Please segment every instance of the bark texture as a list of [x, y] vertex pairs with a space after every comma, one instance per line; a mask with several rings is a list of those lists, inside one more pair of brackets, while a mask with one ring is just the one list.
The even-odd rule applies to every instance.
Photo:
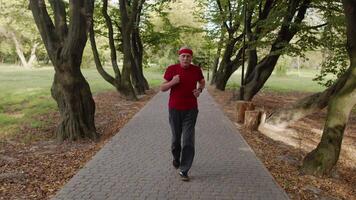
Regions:
[[221, 53], [224, 41], [224, 38], [225, 32], [223, 28], [223, 26], [222, 25], [221, 32], [220, 39], [219, 39], [217, 51], [215, 56], [214, 61], [212, 72], [212, 77], [210, 83], [212, 85], [214, 85], [216, 81], [217, 71], [219, 65]]
[[[140, 17], [142, 9], [145, 0], [135, 0], [130, 2], [124, 1], [119, 1], [120, 15], [120, 22], [111, 20], [107, 10], [108, 6], [108, 0], [102, 0], [103, 2], [102, 13], [104, 17], [108, 31], [109, 44], [111, 52], [111, 62], [115, 73], [115, 77], [113, 77], [104, 70], [101, 64], [98, 51], [96, 46], [94, 32], [93, 28], [91, 28], [90, 35], [90, 39], [96, 65], [99, 72], [105, 80], [111, 84], [122, 94], [128, 99], [133, 100], [137, 99], [137, 94], [144, 94], [149, 88], [148, 83], [143, 74], [142, 62], [143, 58], [143, 45], [140, 36], [139, 29]], [[114, 38], [116, 37], [113, 28], [114, 23], [120, 31], [120, 42], [121, 40], [120, 50], [123, 54], [123, 64], [121, 72], [118, 66], [116, 52], [117, 50]]]
[[[132, 58], [132, 50], [131, 46], [133, 27], [133, 21], [131, 17], [131, 14], [135, 16], [134, 11], [130, 12], [129, 13], [130, 8], [127, 1], [123, 0], [118, 1], [120, 5], [121, 29], [122, 41], [124, 58], [123, 62], [122, 77], [121, 81], [122, 91], [124, 94], [132, 99], [137, 99], [134, 89], [131, 83], [131, 73], [133, 73], [133, 67], [135, 67]], [[134, 0], [131, 6], [135, 8], [138, 4], [138, 0]]]
[[58, 140], [62, 141], [66, 139], [74, 140], [84, 138], [97, 139], [99, 136], [96, 130], [94, 122], [95, 104], [88, 84], [80, 70], [83, 52], [87, 39], [87, 34], [92, 18], [94, 3], [92, 0], [78, 0], [69, 2], [70, 23], [67, 25], [65, 2], [58, 0], [50, 0], [49, 2], [52, 8], [54, 15], [54, 24], [47, 11], [46, 5], [44, 0], [30, 0], [30, 8], [33, 14], [35, 22], [38, 28], [45, 46], [48, 54], [54, 66], [55, 70], [54, 80], [51, 89], [52, 97], [56, 100], [61, 116], [61, 120], [56, 132]]
[[260, 123], [261, 113], [261, 111], [257, 110], [250, 110], [245, 112], [244, 126], [246, 129], [253, 130], [257, 130]]
[[[258, 9], [259, 10], [257, 20], [252, 23], [252, 16], [254, 12], [254, 7], [256, 6], [256, 2], [251, 2], [247, 1], [247, 18], [245, 26], [247, 26], [246, 33], [242, 32], [240, 35], [236, 36], [239, 29], [241, 25], [240, 23], [243, 19], [242, 15], [243, 11], [233, 12], [231, 9], [231, 5], [225, 5], [225, 2], [217, 1], [219, 7], [220, 15], [224, 18], [223, 25], [224, 29], [222, 30], [228, 32], [228, 39], [224, 40], [225, 46], [224, 44], [222, 59], [218, 68], [212, 80], [211, 84], [216, 86], [215, 87], [220, 90], [225, 90], [228, 81], [232, 74], [241, 66], [242, 62], [242, 55], [243, 51], [247, 48], [247, 53], [249, 60], [249, 64], [246, 75], [248, 75], [255, 65], [254, 63], [257, 63], [257, 55], [256, 48], [251, 45], [247, 44], [243, 45], [241, 42], [244, 36], [247, 35], [249, 42], [253, 43], [263, 36], [261, 26], [259, 25], [260, 21], [266, 20], [272, 8], [276, 5], [276, 1], [272, 0], [268, 0], [264, 2], [265, 3], [260, 2]], [[252, 28], [255, 28], [255, 32], [252, 34]]]
[[335, 83], [324, 91], [310, 95], [285, 108], [282, 108], [273, 113], [267, 118], [266, 123], [275, 126], [281, 127], [285, 127], [294, 122], [306, 116], [319, 111], [323, 109], [328, 105], [331, 98], [334, 95], [344, 86], [351, 69], [350, 67]]
[[[260, 61], [257, 65], [253, 66], [249, 66], [248, 73], [246, 78], [246, 82], [244, 91], [243, 100], [251, 100], [259, 91], [261, 89], [272, 73], [280, 56], [282, 51], [285, 47], [299, 30], [299, 26], [304, 18], [306, 12], [310, 5], [311, 1], [309, 0], [293, 0], [288, 2], [288, 8], [277, 37], [273, 43], [269, 54]], [[254, 59], [254, 57], [250, 57]]]
[[116, 88], [116, 89], [119, 93], [121, 89], [120, 85], [121, 81], [121, 73], [117, 63], [116, 47], [115, 46], [114, 39], [114, 35], [111, 18], [110, 17], [107, 12], [107, 8], [108, 4], [107, 0], [103, 0], [102, 14], [103, 14], [108, 30], [109, 45], [111, 54], [110, 56], [111, 58], [111, 62], [114, 73], [114, 77], [107, 73], [103, 67], [100, 58], [99, 53], [97, 49], [95, 38], [94, 28], [94, 24], [92, 22], [90, 25], [89, 33], [92, 50], [97, 70], [102, 77], [109, 83]]
[[345, 127], [352, 109], [356, 103], [356, 26], [355, 22], [356, 16], [356, 0], [343, 0], [343, 5], [346, 18], [347, 38], [347, 48], [350, 59], [350, 70], [348, 70], [346, 81], [342, 88], [331, 98], [328, 108], [327, 118], [321, 140], [317, 147], [304, 158], [303, 164], [301, 170], [305, 173], [315, 175], [324, 175], [329, 174], [337, 163], [340, 153]]
[[245, 119], [245, 112], [247, 111], [254, 110], [255, 108], [254, 104], [252, 102], [248, 101], [237, 101], [236, 104], [236, 119], [238, 123], [244, 123]]
[[149, 87], [149, 86], [148, 82], [144, 76], [143, 71], [143, 46], [142, 41], [140, 35], [139, 27], [141, 15], [142, 10], [144, 1], [139, 1], [137, 5], [137, 10], [136, 15], [132, 16], [135, 19], [131, 19], [133, 20], [135, 25], [134, 26], [132, 32], [132, 40], [131, 44], [132, 52], [132, 63], [134, 63], [134, 68], [133, 66], [134, 73], [132, 74], [134, 86], [138, 94], [144, 94], [147, 89], [148, 91]]

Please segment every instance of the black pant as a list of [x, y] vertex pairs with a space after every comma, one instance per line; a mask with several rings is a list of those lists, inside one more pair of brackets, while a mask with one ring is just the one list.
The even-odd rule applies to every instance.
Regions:
[[[195, 151], [195, 126], [198, 113], [198, 109], [184, 110], [169, 109], [169, 122], [171, 127], [172, 133], [172, 142], [171, 149], [173, 157], [176, 161], [180, 161], [180, 170], [184, 172], [188, 172], [192, 165], [194, 157]], [[181, 145], [182, 135], [183, 137], [183, 145]]]

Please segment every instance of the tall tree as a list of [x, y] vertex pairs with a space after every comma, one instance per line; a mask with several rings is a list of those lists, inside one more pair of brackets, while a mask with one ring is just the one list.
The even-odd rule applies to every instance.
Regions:
[[[225, 40], [225, 45], [223, 52], [222, 59], [217, 72], [215, 83], [217, 89], [224, 90], [228, 80], [235, 71], [239, 68], [242, 63], [242, 53], [246, 48], [248, 62], [248, 66], [245, 81], [245, 94], [243, 97], [244, 100], [251, 100], [256, 93], [261, 89], [266, 81], [270, 76], [280, 56], [285, 53], [289, 44], [292, 39], [302, 28], [306, 29], [311, 28], [306, 26], [302, 23], [307, 10], [310, 6], [311, 0], [299, 0], [285, 1], [271, 0], [239, 1], [237, 2], [217, 0], [217, 4], [221, 15], [222, 22], [226, 28], [228, 34]], [[248, 41], [244, 46], [241, 41], [245, 34]], [[246, 20], [244, 18], [244, 6], [246, 9]], [[230, 12], [233, 8], [237, 8], [236, 12]], [[246, 34], [242, 26], [246, 26]], [[228, 5], [223, 7], [223, 2]], [[241, 24], [242, 20], [247, 23]], [[246, 2], [245, 6], [242, 4]], [[239, 25], [239, 27], [233, 25]]]
[[292, 0], [288, 2], [287, 9], [284, 16], [279, 30], [276, 38], [273, 42], [271, 46], [270, 53], [258, 62], [256, 52], [253, 57], [250, 55], [248, 59], [253, 59], [253, 64], [247, 72], [246, 77], [245, 88], [243, 96], [243, 100], [251, 100], [263, 86], [272, 73], [282, 52], [287, 45], [301, 28], [302, 22], [305, 16], [306, 12], [310, 5], [311, 0]]
[[[108, 12], [108, 0], [103, 0], [102, 11], [102, 16], [104, 17], [108, 32], [109, 44], [111, 55], [112, 66], [115, 73], [115, 77], [110, 76], [102, 67], [95, 41], [93, 25], [90, 30], [90, 38], [97, 68], [100, 74], [120, 92], [130, 99], [137, 99], [136, 94], [144, 94], [149, 87], [148, 83], [143, 74], [143, 46], [139, 28], [143, 6], [145, 1], [129, 1], [119, 2], [119, 9], [116, 9], [112, 6], [111, 8], [117, 12], [111, 12], [112, 16]], [[120, 72], [117, 61], [117, 50], [121, 51], [124, 57], [122, 71]], [[115, 27], [117, 31], [115, 33]]]
[[273, 126], [285, 127], [291, 123], [305, 116], [321, 110], [327, 106], [332, 96], [342, 88], [346, 81], [348, 72], [345, 73], [347, 66], [344, 70], [344, 65], [348, 66], [348, 60], [345, 60], [344, 55], [345, 54], [347, 58], [347, 52], [343, 45], [346, 43], [346, 31], [344, 23], [344, 15], [342, 5], [340, 2], [324, 2], [320, 4], [318, 13], [321, 21], [325, 22], [325, 24], [319, 32], [318, 30], [319, 35], [313, 41], [303, 36], [299, 36], [299, 42], [306, 43], [306, 47], [321, 49], [329, 54], [324, 61], [322, 65], [321, 73], [316, 80], [322, 82], [327, 73], [332, 73], [338, 79], [334, 80], [327, 80], [324, 85], [328, 87], [324, 91], [316, 93], [299, 100], [292, 104], [284, 108], [279, 109], [266, 119], [266, 123]]
[[26, 4], [27, 0], [21, 0], [17, 1], [5, 1], [1, 3], [0, 28], [0, 35], [2, 44], [8, 44], [11, 48], [16, 50], [15, 51], [11, 50], [9, 51], [1, 45], [0, 52], [0, 59], [8, 62], [13, 61], [18, 59], [23, 67], [27, 68], [31, 68], [33, 64], [36, 59], [36, 50], [40, 49], [42, 52], [42, 45], [39, 46], [40, 40], [40, 35], [39, 35], [31, 13], [24, 5]]
[[[214, 73], [213, 78], [211, 83], [215, 85], [217, 89], [224, 90], [226, 85], [229, 78], [232, 74], [238, 67], [241, 63], [241, 57], [243, 48], [240, 49], [236, 47], [239, 46], [238, 42], [242, 42], [241, 41], [243, 37], [243, 33], [241, 33], [241, 20], [244, 15], [241, 15], [241, 11], [243, 7], [242, 1], [216, 0], [216, 3], [218, 10], [219, 15], [217, 16], [221, 21], [222, 27], [221, 34], [227, 33], [227, 38], [223, 40], [225, 41], [223, 50], [222, 57], [220, 64], [217, 70], [214, 69]], [[216, 52], [220, 55], [220, 50]]]
[[0, 35], [2, 35], [5, 39], [14, 41], [13, 42], [16, 50], [16, 52], [20, 60], [23, 67], [29, 69], [27, 68], [32, 68], [34, 62], [36, 58], [36, 54], [35, 54], [38, 44], [37, 42], [34, 43], [32, 49], [31, 48], [31, 53], [28, 59], [26, 59], [26, 57], [24, 53], [23, 46], [20, 41], [19, 37], [15, 34], [15, 32], [0, 26]]
[[101, 63], [99, 53], [96, 44], [94, 30], [94, 25], [95, 24], [91, 23], [90, 28], [90, 40], [93, 53], [96, 66], [99, 73], [104, 79], [115, 87], [118, 91], [124, 95], [129, 99], [137, 99], [136, 95], [132, 86], [130, 75], [131, 70], [127, 68], [131, 66], [124, 65], [122, 68], [122, 73], [118, 65], [117, 58], [117, 48], [115, 44], [115, 35], [114, 31], [113, 22], [108, 12], [108, 0], [102, 0], [102, 7], [101, 12], [108, 30], [108, 34], [109, 46], [111, 54], [110, 53], [112, 67], [115, 74], [114, 77], [105, 71]]
[[345, 127], [352, 109], [356, 103], [356, 25], [355, 21], [356, 17], [356, 0], [342, 0], [346, 19], [347, 39], [347, 50], [350, 60], [350, 64], [349, 68], [346, 72], [346, 81], [342, 88], [336, 92], [336, 93], [331, 99], [328, 108], [328, 113], [321, 140], [317, 147], [306, 156], [303, 162], [302, 171], [309, 174], [320, 175], [329, 174], [337, 162], [339, 157]]
[[94, 121], [95, 105], [90, 88], [80, 69], [83, 52], [87, 39], [88, 28], [92, 20], [94, 4], [94, 0], [73, 0], [69, 1], [69, 24], [67, 24], [67, 9], [64, 1], [60, 0], [50, 0], [49, 2], [52, 8], [54, 24], [48, 12], [46, 4], [44, 0], [30, 0], [30, 7], [36, 24], [40, 33], [48, 54], [55, 70], [54, 79], [51, 90], [52, 97], [56, 100], [61, 116], [61, 121], [56, 131], [59, 141], [66, 139], [74, 140], [82, 138], [88, 138], [95, 139], [99, 137], [95, 127]]
[[[145, 84], [143, 78], [145, 77], [140, 75], [142, 72], [136, 64], [132, 53], [134, 50], [135, 46], [133, 46], [133, 41], [137, 42], [134, 37], [133, 33], [134, 33], [135, 26], [138, 26], [139, 21], [136, 21], [139, 19], [140, 13], [142, 9], [142, 6], [145, 0], [135, 0], [131, 1], [119, 0], [120, 15], [121, 29], [122, 42], [124, 58], [123, 59], [123, 65], [128, 67], [124, 67], [124, 71], [125, 69], [130, 70], [131, 75], [132, 75], [135, 88], [139, 94], [143, 93], [145, 88], [144, 87]], [[123, 77], [123, 80], [131, 78], [129, 77]], [[125, 83], [128, 81], [124, 81]]]
[[[252, 64], [258, 61], [256, 47], [257, 49], [258, 44], [264, 48], [267, 44], [263, 39], [277, 29], [281, 23], [281, 14], [275, 14], [280, 13], [284, 5], [283, 2], [271, 0], [262, 1], [239, 1], [233, 2], [229, 0], [216, 0], [218, 9], [220, 14], [217, 16], [215, 21], [220, 21], [227, 33], [227, 37], [225, 37], [225, 45], [223, 49], [222, 59], [212, 83], [217, 89], [224, 90], [229, 79], [234, 72], [239, 68], [242, 63], [242, 57], [243, 51], [247, 51], [249, 59], [248, 73], [253, 68]], [[241, 41], [245, 35], [250, 41], [245, 44]], [[246, 7], [246, 14], [247, 20], [244, 20], [245, 10]], [[244, 30], [244, 26], [247, 26], [245, 34]], [[252, 32], [254, 28], [254, 33]]]
[[[131, 13], [129, 11], [127, 16], [130, 17], [129, 21], [130, 23], [126, 25], [122, 27], [125, 32], [124, 27], [132, 29], [131, 32], [131, 41], [130, 43], [131, 51], [132, 78], [133, 84], [138, 94], [144, 94], [147, 89], [148, 91], [149, 86], [147, 81], [143, 74], [143, 45], [140, 34], [140, 28], [139, 30], [141, 19], [141, 12], [143, 11], [143, 7], [145, 0], [139, 0], [137, 3], [133, 2], [130, 9]], [[122, 19], [121, 22], [124, 25]], [[125, 53], [125, 47], [124, 50]], [[121, 16], [122, 18], [122, 13]]]

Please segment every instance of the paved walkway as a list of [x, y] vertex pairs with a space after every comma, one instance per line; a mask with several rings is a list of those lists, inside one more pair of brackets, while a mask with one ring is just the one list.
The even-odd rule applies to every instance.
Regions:
[[168, 121], [167, 101], [168, 97], [167, 93], [159, 93], [139, 112], [131, 119], [129, 123], [102, 148], [85, 167], [76, 174], [57, 194], [53, 199], [93, 199], [97, 200], [106, 199], [205, 199], [254, 199], [273, 200], [288, 199], [287, 195], [277, 184], [272, 177], [234, 127], [231, 121], [224, 115], [210, 95], [205, 91], [199, 99], [200, 109], [196, 129], [196, 156], [190, 174], [191, 182], [184, 182], [179, 179], [178, 172], [171, 164], [170, 143], [170, 132]]

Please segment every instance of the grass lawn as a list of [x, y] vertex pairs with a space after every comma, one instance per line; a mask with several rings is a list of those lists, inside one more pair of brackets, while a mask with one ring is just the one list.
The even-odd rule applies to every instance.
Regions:
[[[317, 72], [316, 70], [301, 70], [299, 73], [295, 70], [291, 70], [284, 76], [280, 76], [272, 74], [272, 76], [268, 79], [263, 88], [263, 90], [267, 90], [281, 92], [299, 91], [302, 92], [317, 92], [322, 91], [326, 88], [316, 82], [312, 80]], [[240, 86], [241, 78], [241, 70], [237, 70], [232, 76], [228, 82], [227, 87], [230, 88], [236, 88]]]
[[[0, 139], [6, 136], [10, 136], [18, 131], [20, 124], [26, 123], [33, 127], [37, 127], [46, 126], [40, 121], [36, 121], [36, 116], [56, 109], [56, 103], [52, 98], [50, 94], [50, 88], [52, 83], [54, 71], [52, 67], [46, 67], [37, 69], [29, 70], [24, 69], [17, 66], [9, 65], [0, 65], [0, 127]], [[274, 76], [267, 81], [265, 89], [283, 92], [292, 90], [313, 92], [320, 91], [324, 88], [311, 80], [316, 72], [310, 71], [302, 71], [299, 76], [292, 73], [286, 76]], [[81, 70], [89, 83], [92, 91], [94, 93], [115, 89], [99, 75], [95, 68]], [[152, 87], [158, 86], [162, 81], [163, 73], [162, 69], [149, 68], [145, 70], [145, 75]], [[239, 86], [240, 78], [239, 72], [236, 72], [228, 83], [228, 88], [235, 88]], [[108, 71], [112, 73], [112, 69], [108, 67]]]
[[[47, 113], [51, 110], [56, 109], [56, 102], [51, 98], [50, 90], [52, 83], [54, 71], [52, 67], [48, 67], [36, 69], [28, 70], [16, 66], [6, 65], [0, 65], [0, 92], [0, 139], [5, 136], [10, 135], [17, 132], [20, 124], [26, 123], [33, 127], [45, 126], [42, 122], [34, 120], [36, 115]], [[83, 73], [90, 85], [91, 89], [94, 94], [98, 92], [109, 90], [113, 90], [113, 87], [101, 78], [94, 67], [90, 69], [84, 69]]]

